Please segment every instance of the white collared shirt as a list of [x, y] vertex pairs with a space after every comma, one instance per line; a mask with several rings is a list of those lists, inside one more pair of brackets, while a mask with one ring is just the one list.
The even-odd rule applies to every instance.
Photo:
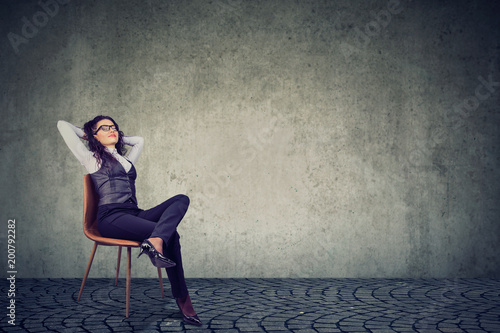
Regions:
[[[85, 134], [82, 129], [60, 119], [57, 124], [58, 129], [67, 145], [72, 152], [89, 173], [93, 173], [99, 170], [100, 166], [93, 154], [80, 140]], [[127, 172], [129, 171], [132, 165], [136, 163], [142, 151], [144, 144], [144, 138], [137, 136], [132, 136], [130, 137], [124, 136], [123, 139], [124, 144], [131, 146], [131, 148], [126, 157], [126, 158], [118, 153], [116, 149], [106, 148], [112, 155], [116, 159], [121, 163]]]
[[118, 152], [116, 148], [112, 149], [113, 148], [106, 147], [106, 149], [114, 158], [120, 162], [124, 168], [127, 173], [131, 168], [132, 164], [125, 158], [122, 155], [118, 154]]

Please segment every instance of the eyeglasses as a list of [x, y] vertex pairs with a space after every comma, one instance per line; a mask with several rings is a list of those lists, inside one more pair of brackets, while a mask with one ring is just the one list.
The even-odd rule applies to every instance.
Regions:
[[102, 125], [93, 133], [96, 134], [102, 129], [104, 132], [108, 132], [111, 129], [115, 131], [117, 130], [117, 127], [114, 125]]

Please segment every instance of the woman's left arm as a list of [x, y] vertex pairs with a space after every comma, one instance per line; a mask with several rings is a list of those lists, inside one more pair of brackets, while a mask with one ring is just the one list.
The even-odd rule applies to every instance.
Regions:
[[127, 156], [128, 159], [134, 164], [135, 164], [139, 157], [142, 151], [144, 145], [144, 141], [143, 137], [135, 136], [124, 136], [123, 139], [123, 143], [132, 147], [129, 152]]

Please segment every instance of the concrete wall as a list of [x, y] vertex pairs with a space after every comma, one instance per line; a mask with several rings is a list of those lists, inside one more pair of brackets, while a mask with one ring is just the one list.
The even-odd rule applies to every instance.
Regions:
[[[500, 277], [499, 100], [500, 95], [498, 1], [411, 1], [407, 0], [339, 1], [244, 1], [240, 0], [186, 1], [9, 1], [1, 3], [1, 214], [0, 245], [5, 257], [8, 219], [16, 220], [16, 266], [18, 277], [82, 277], [92, 245], [82, 234], [82, 177], [86, 171], [71, 154], [56, 129], [59, 118], [80, 125], [101, 113], [116, 119], [126, 135], [142, 135], [147, 143], [138, 164], [138, 199], [145, 209], [181, 192], [190, 196], [192, 204], [180, 228], [187, 277]], [[97, 277], [113, 276], [116, 248], [100, 248], [90, 276]], [[147, 259], [133, 260], [133, 277], [154, 277], [155, 271]]]

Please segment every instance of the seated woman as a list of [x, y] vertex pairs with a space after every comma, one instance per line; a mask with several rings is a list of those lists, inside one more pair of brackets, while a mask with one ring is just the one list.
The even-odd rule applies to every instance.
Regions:
[[[173, 295], [186, 323], [197, 325], [203, 325], [193, 308], [186, 284], [183, 271], [179, 238], [177, 227], [187, 211], [189, 204], [189, 198], [184, 195], [177, 195], [150, 209], [146, 210], [139, 209], [135, 191], [136, 170], [134, 164], [138, 159], [144, 144], [143, 137], [126, 137], [119, 129], [118, 124], [109, 116], [98, 116], [84, 124], [83, 130], [67, 122], [60, 120], [57, 125], [64, 140], [71, 151], [90, 174], [99, 196], [97, 218], [98, 228], [102, 236], [107, 237], [141, 241], [141, 252], [139, 256], [146, 253], [154, 266], [165, 268], [170, 282]], [[125, 156], [125, 145], [131, 146], [129, 153]], [[88, 140], [88, 149], [80, 139]]]

